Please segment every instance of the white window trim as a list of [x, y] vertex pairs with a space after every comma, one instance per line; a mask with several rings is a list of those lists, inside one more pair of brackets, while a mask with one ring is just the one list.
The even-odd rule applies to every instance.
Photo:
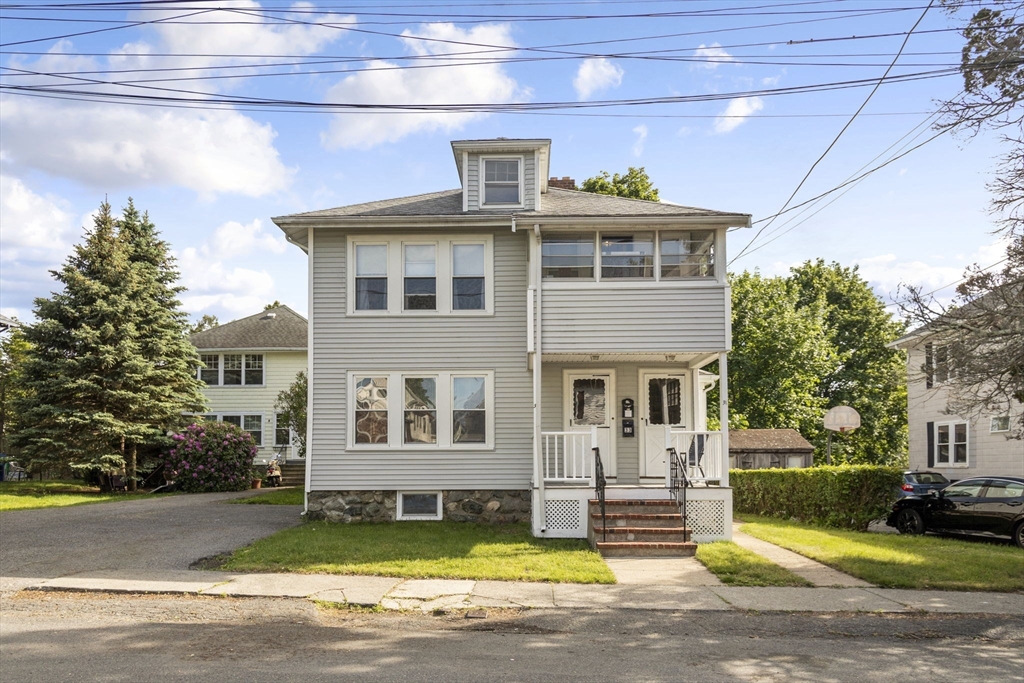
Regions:
[[[285, 425], [289, 432], [289, 438], [287, 443], [283, 444], [277, 443], [277, 432], [279, 428], [278, 414], [275, 410], [274, 417], [273, 442], [272, 447], [276, 449], [283, 446], [288, 447], [292, 447], [295, 434], [294, 430], [290, 426]], [[255, 414], [254, 412], [249, 414]]]
[[[725, 278], [723, 274], [724, 266], [720, 267], [719, 258], [723, 253], [725, 231], [715, 227], [675, 227], [668, 229], [628, 229], [620, 230], [610, 229], [578, 230], [582, 233], [594, 233], [594, 278], [542, 278], [543, 287], [547, 289], [570, 289], [594, 287], [595, 282], [607, 287], [628, 289], [641, 288], [657, 282], [660, 286], [676, 286], [682, 288], [698, 286], [723, 286]], [[715, 233], [715, 275], [709, 276], [672, 277], [666, 278], [661, 277], [661, 233], [668, 232], [702, 231], [706, 229]], [[654, 249], [653, 278], [602, 278], [601, 273], [602, 268], [601, 239], [602, 234], [629, 234], [636, 232], [649, 232], [654, 234]], [[570, 230], [554, 230], [553, 232], [575, 232]]]
[[[228, 352], [208, 353], [199, 352], [199, 355], [213, 356], [214, 355], [218, 357], [218, 380], [216, 384], [205, 384], [206, 387], [212, 387], [234, 389], [248, 387], [267, 387], [267, 377], [268, 361], [267, 354], [263, 352], [227, 351]], [[225, 366], [224, 357], [227, 355], [242, 355], [242, 384], [225, 385], [224, 381], [224, 374]], [[260, 355], [263, 359], [263, 368], [262, 383], [258, 384], [249, 384], [245, 383], [245, 357], [255, 355]], [[202, 382], [201, 373], [204, 368], [198, 368], [196, 376]]]
[[[954, 421], [936, 422], [933, 427], [933, 440], [934, 444], [933, 461], [935, 467], [952, 468], [969, 468], [971, 461], [971, 450], [970, 446], [971, 436], [971, 430], [969, 421], [959, 420]], [[954, 463], [955, 430], [955, 426], [962, 424], [966, 426], [966, 460], [962, 463]], [[949, 461], [943, 463], [939, 461], [939, 428], [943, 426], [948, 426], [950, 435], [950, 442]]]
[[[494, 316], [494, 236], [490, 234], [468, 235], [439, 235], [426, 238], [422, 235], [395, 234], [348, 238], [347, 254], [347, 315], [355, 317], [386, 317], [391, 316], [433, 318], [440, 316], [473, 317]], [[452, 305], [452, 246], [459, 244], [482, 244], [484, 248], [484, 267], [485, 307], [481, 310], [453, 310]], [[356, 246], [384, 244], [388, 246], [388, 306], [386, 310], [356, 310], [355, 267]], [[404, 310], [404, 249], [405, 245], [436, 245], [436, 311]]]
[[[485, 155], [481, 154], [480, 158], [479, 177], [479, 208], [525, 208], [525, 155], [509, 154], [493, 154]], [[520, 203], [486, 203], [486, 164], [487, 160], [498, 161], [518, 160], [519, 180], [519, 191]]]
[[[242, 431], [250, 431], [244, 429], [244, 416], [260, 416], [260, 421], [261, 443], [256, 445], [258, 449], [271, 448], [273, 446], [268, 445], [266, 440], [267, 420], [265, 412], [257, 410], [237, 409], [229, 409], [227, 410], [218, 410], [205, 413], [199, 413], [189, 414], [198, 417], [210, 415], [215, 417], [216, 421], [223, 422], [224, 416], [238, 416], [242, 417]], [[276, 425], [276, 415], [275, 417], [275, 427]]]
[[[397, 505], [396, 517], [397, 521], [438, 521], [443, 519], [443, 500], [441, 491], [396, 491]], [[436, 495], [437, 499], [437, 511], [436, 515], [427, 515], [405, 514], [403, 507], [403, 495]]]
[[[426, 371], [421, 372], [413, 371], [397, 372], [386, 370], [368, 370], [348, 372], [346, 451], [480, 451], [495, 450], [494, 372], [490, 370]], [[388, 444], [355, 444], [355, 387], [357, 377], [388, 377]], [[486, 385], [486, 439], [484, 443], [453, 443], [453, 422], [452, 381], [453, 377], [484, 377]], [[437, 444], [404, 444], [404, 381], [406, 377], [414, 378], [429, 377], [436, 378]]]
[[[990, 418], [990, 433], [1004, 433], [1010, 431], [1010, 415], [1004, 416], [995, 416]], [[1007, 424], [1006, 428], [996, 429], [996, 420], [1001, 420], [1006, 419]]]

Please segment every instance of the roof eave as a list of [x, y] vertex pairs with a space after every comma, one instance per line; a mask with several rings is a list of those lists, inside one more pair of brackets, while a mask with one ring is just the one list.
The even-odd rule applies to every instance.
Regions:
[[656, 215], [644, 214], [622, 215], [561, 215], [555, 216], [526, 212], [522, 213], [475, 215], [468, 214], [397, 216], [289, 216], [272, 218], [273, 222], [284, 231], [290, 242], [305, 248], [305, 235], [299, 236], [306, 228], [344, 228], [349, 227], [384, 228], [433, 228], [438, 226], [455, 224], [461, 227], [489, 227], [510, 226], [514, 215], [518, 223], [533, 223], [541, 226], [594, 225], [636, 226], [651, 225], [713, 225], [717, 227], [747, 227], [750, 222], [750, 214], [700, 214]]

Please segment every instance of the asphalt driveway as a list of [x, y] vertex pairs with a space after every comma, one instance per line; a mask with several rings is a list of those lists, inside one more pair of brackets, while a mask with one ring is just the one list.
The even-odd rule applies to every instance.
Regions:
[[187, 569], [196, 560], [236, 549], [277, 531], [300, 524], [300, 506], [226, 504], [227, 500], [252, 495], [256, 492], [239, 492], [166, 496], [69, 507], [3, 512], [0, 516], [0, 591], [14, 590], [39, 580], [97, 570], [148, 571]]

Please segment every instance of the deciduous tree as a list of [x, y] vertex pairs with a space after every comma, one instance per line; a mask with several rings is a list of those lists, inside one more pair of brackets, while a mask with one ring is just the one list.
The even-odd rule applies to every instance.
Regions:
[[306, 371], [300, 371], [289, 388], [279, 393], [275, 404], [275, 409], [282, 419], [294, 433], [298, 449], [299, 457], [305, 457], [306, 447], [308, 381]]
[[659, 201], [659, 194], [657, 188], [655, 188], [644, 167], [629, 167], [627, 173], [622, 175], [618, 174], [611, 175], [606, 171], [602, 171], [599, 175], [586, 179], [581, 186], [582, 191], [600, 194], [654, 201]]

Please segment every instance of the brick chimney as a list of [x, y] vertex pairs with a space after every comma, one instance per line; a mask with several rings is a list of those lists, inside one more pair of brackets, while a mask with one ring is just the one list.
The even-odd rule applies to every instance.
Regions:
[[550, 187], [554, 187], [564, 189], [573, 190], [577, 190], [575, 180], [567, 176], [565, 176], [560, 179], [556, 177], [549, 178], [548, 185]]

